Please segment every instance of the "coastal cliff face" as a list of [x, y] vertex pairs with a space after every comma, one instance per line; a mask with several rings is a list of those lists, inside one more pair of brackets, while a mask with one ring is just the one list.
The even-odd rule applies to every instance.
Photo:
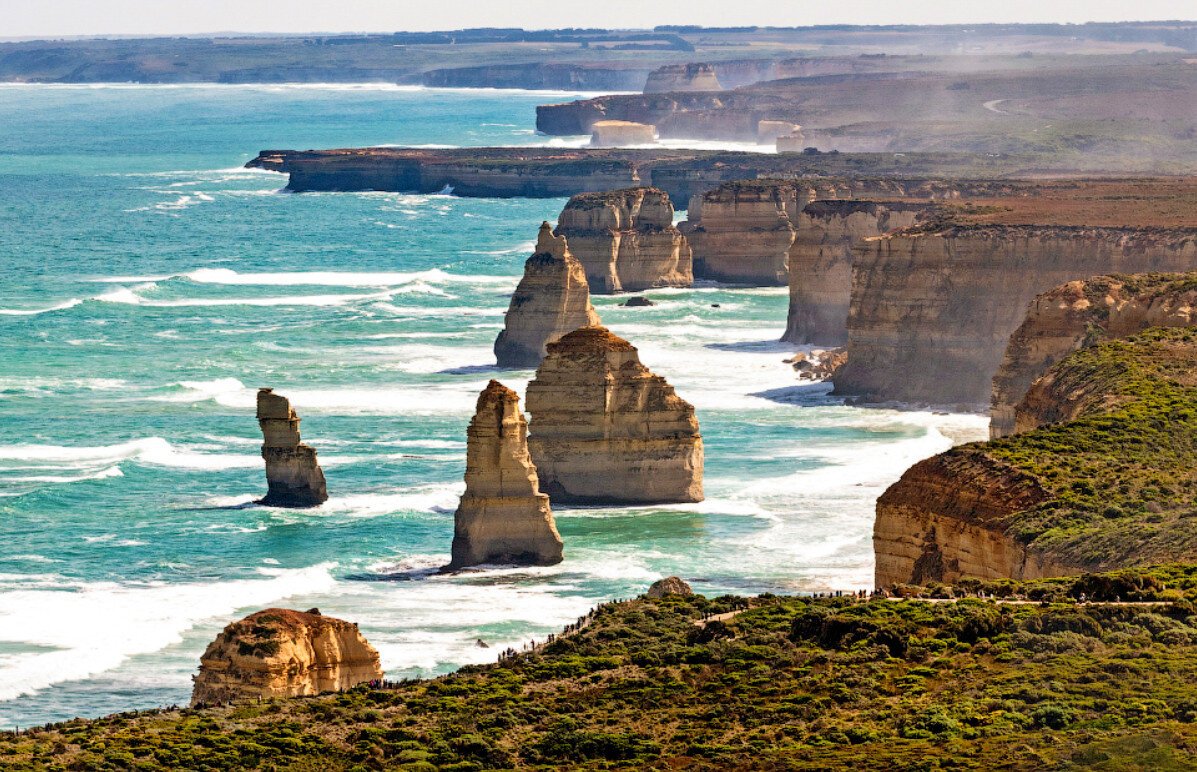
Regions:
[[656, 140], [656, 129], [652, 125], [628, 121], [610, 120], [602, 120], [594, 123], [590, 126], [592, 134], [590, 145], [597, 148], [609, 148], [648, 144], [653, 144]]
[[526, 261], [524, 275], [514, 291], [505, 319], [505, 326], [495, 341], [494, 349], [498, 365], [502, 367], [536, 367], [545, 356], [547, 344], [578, 328], [599, 324], [600, 319], [590, 302], [588, 284], [583, 266], [572, 255], [564, 237], [554, 236], [548, 222], [541, 225], [534, 254]]
[[600, 294], [637, 291], [658, 287], [686, 287], [693, 283], [691, 250], [687, 240], [673, 223], [673, 208], [668, 195], [659, 189], [643, 187], [572, 196], [560, 216], [555, 233], [567, 239], [572, 253], [582, 265], [591, 291]]
[[680, 65], [665, 65], [653, 71], [648, 75], [643, 89], [643, 93], [696, 92], [722, 91], [722, 87], [712, 66], [708, 64], [698, 63]]
[[1045, 422], [1031, 410], [1017, 420], [1015, 408], [1027, 393], [1033, 381], [1073, 351], [1108, 338], [1126, 337], [1150, 327], [1191, 327], [1197, 324], [1197, 273], [1103, 276], [1066, 283], [1039, 295], [1032, 301], [1024, 321], [1010, 337], [1002, 363], [993, 379], [990, 436], [996, 438], [1035, 428]]
[[194, 677], [192, 704], [247, 701], [263, 698], [305, 696], [347, 689], [357, 684], [383, 678], [378, 652], [362, 637], [356, 624], [310, 612], [270, 608], [228, 625], [206, 649], [201, 658], [199, 674]]
[[696, 277], [728, 282], [767, 286], [785, 285], [788, 277], [788, 256], [795, 232], [794, 223], [802, 206], [806, 204], [807, 190], [788, 184], [761, 184], [745, 181], [723, 185], [702, 195], [691, 207], [689, 223], [697, 223], [686, 230], [694, 252], [694, 273]]
[[1045, 226], [969, 226], [930, 230], [919, 227], [868, 240], [859, 249], [853, 277], [848, 323], [848, 363], [835, 379], [836, 393], [862, 396], [869, 401], [978, 405], [990, 402], [992, 377], [1000, 365], [1010, 336], [1022, 321], [1028, 304], [1037, 294], [1062, 283], [1104, 273], [1187, 270], [1197, 263], [1197, 235], [1187, 230]]
[[702, 501], [703, 444], [693, 406], [677, 396], [669, 384], [640, 363], [635, 347], [601, 327], [587, 327], [571, 333], [548, 346], [548, 354], [527, 390], [527, 407], [531, 416], [529, 446], [543, 489], [554, 501], [582, 503], [652, 503]]
[[878, 499], [874, 535], [877, 586], [954, 580], [964, 577], [1027, 579], [1192, 560], [1197, 554], [1197, 525], [1191, 522], [1197, 454], [1197, 374], [1197, 347], [1191, 330], [1153, 328], [1134, 338], [1107, 341], [1073, 352], [1034, 382], [1015, 414], [1040, 428], [1009, 437], [961, 446], [914, 465]]
[[802, 345], [809, 344], [840, 346], [847, 342], [847, 327], [852, 285], [852, 269], [856, 259], [855, 248], [868, 238], [913, 225], [920, 211], [926, 208], [926, 204], [914, 202], [838, 201], [816, 201], [804, 207], [796, 217], [794, 238], [788, 253], [790, 300], [786, 330], [782, 340]]
[[257, 396], [257, 418], [264, 436], [261, 452], [265, 461], [268, 492], [258, 503], [268, 506], [303, 508], [318, 506], [329, 499], [323, 473], [317, 462], [315, 449], [300, 442], [299, 418], [287, 399], [274, 393], [268, 388], [261, 388]]
[[537, 471], [531, 460], [526, 439], [527, 423], [520, 411], [518, 394], [492, 379], [478, 399], [475, 415], [468, 428], [467, 461], [465, 476], [466, 489], [455, 515], [455, 527], [450, 570], [481, 564], [551, 565], [562, 561], [563, 545], [550, 508], [549, 497], [540, 492]]

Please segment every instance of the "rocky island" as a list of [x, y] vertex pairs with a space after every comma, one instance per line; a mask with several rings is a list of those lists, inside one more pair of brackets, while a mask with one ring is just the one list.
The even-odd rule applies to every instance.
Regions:
[[492, 379], [478, 398], [475, 415], [469, 424], [465, 478], [466, 488], [454, 517], [454, 533], [450, 571], [481, 564], [551, 565], [562, 561], [563, 543], [555, 525], [548, 496], [540, 492], [537, 471], [531, 460], [526, 439], [527, 423], [519, 409], [518, 394]]
[[555, 502], [587, 504], [693, 502], [702, 500], [703, 444], [693, 406], [676, 395], [671, 385], [640, 363], [637, 348], [600, 326], [579, 329], [548, 345], [548, 354], [527, 389], [527, 405], [530, 416], [529, 450], [540, 476], [541, 488]]
[[271, 388], [261, 388], [257, 395], [257, 416], [264, 438], [261, 452], [265, 461], [268, 492], [258, 503], [267, 506], [290, 507], [315, 507], [327, 501], [328, 495], [324, 475], [316, 459], [316, 453], [313, 448], [301, 442], [299, 428], [300, 420], [287, 399], [274, 393]]

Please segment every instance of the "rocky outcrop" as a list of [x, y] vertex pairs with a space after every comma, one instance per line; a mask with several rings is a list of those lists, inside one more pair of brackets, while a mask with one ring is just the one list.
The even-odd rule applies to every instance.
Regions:
[[786, 153], [801, 152], [807, 149], [808, 145], [808, 139], [804, 133], [800, 131], [796, 131], [783, 135], [777, 136], [775, 140], [775, 146], [778, 153]]
[[357, 624], [321, 615], [315, 608], [308, 613], [272, 607], [228, 625], [206, 649], [202, 656], [198, 675], [194, 676], [192, 705], [246, 701], [262, 698], [305, 696], [347, 689], [357, 684], [383, 678], [379, 655], [360, 633]]
[[1033, 383], [1015, 412], [1016, 420], [1038, 427], [1007, 438], [961, 446], [914, 465], [878, 499], [874, 535], [877, 586], [902, 583], [952, 582], [962, 577], [1027, 579], [1193, 560], [1197, 528], [1191, 517], [1197, 461], [1197, 350], [1192, 330], [1152, 328], [1133, 338], [1108, 340], [1071, 353]]
[[560, 215], [555, 233], [567, 239], [572, 253], [582, 265], [591, 291], [604, 294], [626, 291], [631, 292], [658, 287], [689, 287], [693, 282], [691, 251], [686, 239], [673, 224], [674, 211], [668, 194], [654, 188], [640, 187], [596, 193], [573, 195]]
[[601, 323], [599, 317], [590, 302], [588, 284], [584, 269], [571, 253], [564, 237], [554, 236], [549, 223], [543, 222], [540, 228], [535, 252], [525, 263], [524, 275], [513, 294], [505, 319], [505, 326], [495, 341], [494, 349], [498, 365], [502, 367], [536, 367], [546, 353], [545, 345], [576, 329]]
[[800, 134], [801, 126], [787, 121], [761, 120], [758, 124], [757, 140], [758, 144], [771, 145], [777, 143], [780, 138]]
[[672, 576], [654, 582], [646, 593], [646, 597], [652, 599], [658, 599], [663, 598], [669, 595], [675, 595], [685, 597], [689, 597], [695, 595], [690, 585], [678, 577]]
[[537, 471], [531, 460], [526, 439], [527, 423], [520, 411], [518, 394], [492, 379], [478, 399], [475, 415], [468, 428], [467, 460], [465, 476], [466, 488], [456, 513], [450, 570], [481, 564], [549, 565], [561, 562], [563, 545], [551, 511], [548, 496], [540, 492]]
[[1197, 263], [1197, 230], [1170, 229], [1019, 225], [1007, 226], [921, 227], [868, 240], [860, 249], [853, 278], [848, 324], [849, 362], [835, 380], [837, 394], [860, 395], [871, 402], [891, 400], [925, 404], [988, 404], [993, 380], [1011, 335], [1022, 321], [1034, 296], [1062, 283], [1105, 273], [1187, 270]]
[[696, 210], [702, 213], [696, 225], [687, 231], [694, 255], [694, 273], [696, 278], [763, 286], [784, 285], [788, 279], [788, 255], [795, 233], [795, 221], [801, 208], [807, 203], [805, 187], [790, 184], [762, 183], [747, 180], [721, 186], [702, 195], [696, 206], [691, 205], [690, 220], [694, 223]]
[[665, 65], [651, 72], [648, 76], [643, 89], [644, 94], [676, 92], [696, 92], [721, 91], [722, 87], [712, 66], [708, 64], [698, 63], [680, 65]]
[[260, 388], [257, 397], [257, 418], [264, 436], [261, 452], [265, 462], [268, 492], [258, 503], [266, 506], [293, 507], [297, 508], [317, 506], [328, 500], [325, 478], [317, 462], [315, 449], [300, 442], [299, 418], [287, 399], [274, 393], [271, 388]]
[[843, 345], [847, 340], [847, 323], [852, 285], [852, 268], [856, 259], [855, 248], [868, 238], [913, 225], [918, 215], [928, 205], [922, 202], [882, 201], [816, 201], [804, 207], [794, 220], [794, 238], [788, 252], [790, 300], [786, 330], [782, 340], [798, 344]]
[[654, 126], [630, 121], [605, 120], [595, 122], [590, 126], [591, 136], [590, 146], [598, 148], [612, 148], [656, 143], [656, 130]]
[[1102, 276], [1066, 283], [1039, 295], [1032, 302], [1024, 320], [1009, 339], [1001, 365], [993, 379], [990, 436], [995, 438], [1039, 427], [1039, 421], [1016, 421], [1015, 408], [1026, 395], [1033, 381], [1073, 351], [1105, 339], [1125, 337], [1151, 327], [1192, 327], [1197, 325], [1197, 273]]
[[527, 404], [530, 417], [529, 449], [540, 476], [541, 488], [556, 502], [589, 503], [650, 503], [702, 501], [703, 444], [693, 406], [678, 397], [665, 379], [650, 372], [640, 361], [635, 347], [601, 327], [588, 327], [573, 332], [548, 346], [548, 354], [527, 389]]

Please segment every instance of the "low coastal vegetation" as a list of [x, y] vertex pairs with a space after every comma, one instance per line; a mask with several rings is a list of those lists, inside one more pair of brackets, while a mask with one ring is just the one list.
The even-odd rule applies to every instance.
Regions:
[[127, 713], [0, 736], [0, 767], [10, 770], [858, 769], [856, 770], [1051, 769], [1166, 770], [1192, 768], [1197, 747], [1197, 565], [1027, 582], [967, 583], [923, 588], [920, 594], [957, 600], [669, 596], [600, 606], [589, 624], [534, 651], [443, 677], [303, 699], [273, 700], [197, 710]]

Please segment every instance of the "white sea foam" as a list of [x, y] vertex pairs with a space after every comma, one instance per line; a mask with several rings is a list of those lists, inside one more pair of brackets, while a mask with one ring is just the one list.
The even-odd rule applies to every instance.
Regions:
[[8, 483], [23, 482], [46, 483], [70, 483], [96, 479], [105, 479], [124, 476], [118, 465], [114, 465], [92, 473], [62, 476], [58, 475], [40, 475], [5, 477], [0, 480]]
[[177, 448], [162, 437], [148, 437], [117, 444], [102, 446], [64, 446], [33, 444], [11, 445], [0, 445], [0, 460], [60, 462], [72, 462], [82, 466], [100, 466], [109, 467], [121, 461], [133, 461], [158, 466], [210, 470], [258, 467], [262, 461], [256, 456], [233, 454], [206, 454]]
[[327, 563], [303, 569], [290, 570], [260, 569], [263, 578], [205, 583], [173, 583], [123, 584], [104, 582], [77, 585], [68, 590], [9, 589], [0, 594], [0, 641], [55, 649], [15, 654], [0, 664], [0, 701], [35, 692], [55, 683], [87, 678], [119, 666], [129, 656], [158, 651], [181, 640], [183, 632], [208, 619], [217, 630], [236, 610], [259, 607], [290, 597], [328, 591], [335, 583]]
[[0, 315], [17, 316], [22, 316], [37, 315], [72, 308], [83, 302], [83, 300], [78, 298], [72, 298], [49, 307], [36, 309], [0, 309]]

